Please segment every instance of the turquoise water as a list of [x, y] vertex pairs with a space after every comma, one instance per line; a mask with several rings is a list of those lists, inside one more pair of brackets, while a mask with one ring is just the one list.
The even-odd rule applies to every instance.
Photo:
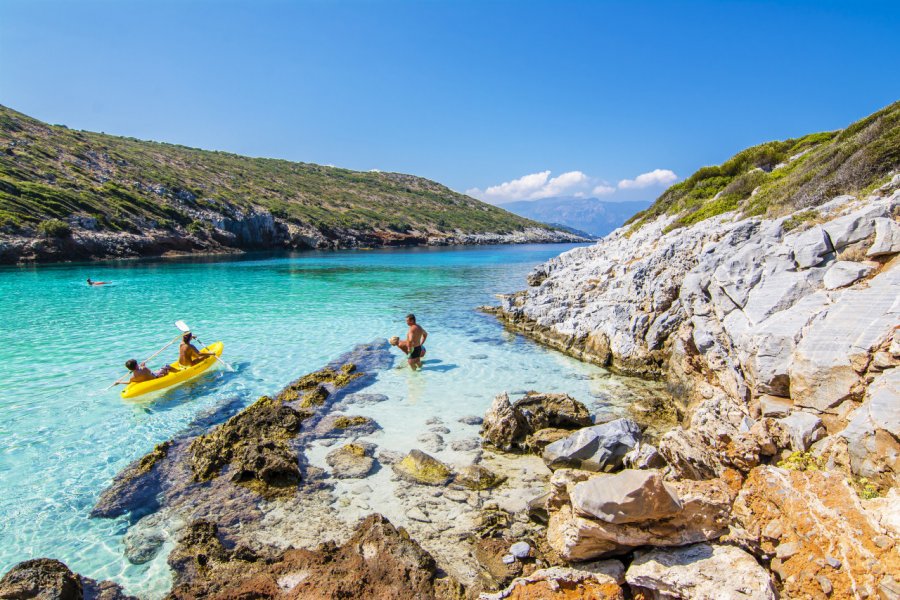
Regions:
[[[184, 430], [197, 417], [235, 399], [245, 404], [328, 362], [357, 343], [405, 333], [404, 314], [414, 311], [429, 332], [427, 369], [421, 374], [394, 368], [380, 375], [372, 390], [389, 396], [375, 415], [384, 427], [385, 445], [401, 450], [415, 446], [416, 426], [431, 416], [482, 415], [496, 392], [530, 390], [567, 391], [583, 399], [597, 395], [605, 373], [508, 333], [493, 319], [472, 309], [495, 301], [493, 294], [520, 289], [530, 268], [572, 246], [532, 245], [466, 248], [365, 251], [230, 258], [111, 263], [0, 269], [0, 573], [24, 559], [43, 556], [58, 558], [87, 576], [117, 580], [132, 592], [153, 597], [169, 585], [164, 555], [143, 566], [126, 562], [120, 542], [128, 522], [87, 518], [99, 494], [119, 470], [160, 442]], [[184, 319], [205, 342], [222, 340], [234, 373], [219, 369], [188, 385], [144, 402], [120, 400], [117, 390], [102, 390], [123, 373], [122, 363], [129, 357], [145, 358], [178, 334], [172, 322]], [[89, 288], [84, 279], [113, 280], [112, 286]], [[175, 359], [174, 345], [150, 366]]]

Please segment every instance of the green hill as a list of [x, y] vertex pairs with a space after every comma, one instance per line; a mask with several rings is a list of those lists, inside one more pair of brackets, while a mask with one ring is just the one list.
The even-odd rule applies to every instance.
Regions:
[[559, 234], [552, 229], [451, 190], [431, 180], [397, 173], [365, 172], [273, 159], [255, 158], [70, 129], [44, 123], [0, 105], [0, 233], [7, 238], [35, 236], [58, 238], [83, 231], [96, 237], [118, 233], [167, 239], [179, 249], [190, 251], [213, 247], [333, 247], [403, 243], [460, 243], [480, 234], [511, 235], [527, 231], [536, 242], [545, 233], [549, 242]]
[[685, 180], [668, 188], [650, 208], [635, 215], [630, 221], [636, 227], [662, 214], [679, 215], [671, 227], [686, 226], [725, 212], [737, 210], [744, 216], [765, 215], [771, 217], [818, 205], [840, 194], [864, 195], [887, 181], [891, 173], [900, 169], [900, 101], [895, 103], [839, 131], [810, 134], [801, 138], [769, 142], [746, 149], [719, 166], [703, 167]]

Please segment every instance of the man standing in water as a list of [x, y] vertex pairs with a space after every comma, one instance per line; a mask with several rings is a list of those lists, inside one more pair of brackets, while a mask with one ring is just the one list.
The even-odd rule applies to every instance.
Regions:
[[413, 370], [417, 370], [422, 368], [421, 359], [424, 353], [423, 345], [427, 338], [428, 334], [421, 326], [416, 323], [416, 318], [414, 314], [409, 314], [406, 318], [406, 322], [409, 327], [407, 338], [407, 347], [410, 349], [408, 353], [408, 363]]

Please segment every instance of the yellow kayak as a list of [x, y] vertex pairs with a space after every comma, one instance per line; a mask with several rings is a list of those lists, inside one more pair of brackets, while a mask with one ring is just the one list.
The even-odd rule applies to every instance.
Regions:
[[[178, 361], [169, 364], [173, 371], [162, 377], [137, 383], [129, 383], [120, 394], [122, 398], [131, 398], [184, 383], [198, 376], [210, 368], [216, 361], [215, 357], [211, 356], [190, 367], [182, 367]], [[217, 356], [221, 356], [223, 348], [222, 342], [215, 342], [200, 350], [203, 352], [210, 352]]]

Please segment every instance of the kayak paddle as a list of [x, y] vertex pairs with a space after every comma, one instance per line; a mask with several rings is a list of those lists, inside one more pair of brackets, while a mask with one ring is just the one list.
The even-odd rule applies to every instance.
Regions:
[[[180, 330], [185, 333], [190, 333], [191, 329], [183, 320], [179, 320], [175, 322], [175, 326]], [[217, 361], [221, 363], [230, 371], [234, 372], [234, 369], [227, 363], [220, 358], [215, 354], [211, 354]], [[193, 336], [201, 345], [203, 343], [195, 336]]]
[[[143, 361], [143, 363], [149, 362], [150, 360], [158, 355], [167, 348], [177, 341], [183, 336], [179, 335], [171, 341], [165, 345], [159, 350]], [[130, 375], [130, 373], [124, 375], [118, 379], [112, 384], [106, 388], [104, 391], [108, 390], [117, 385], [125, 382], [122, 380]]]

